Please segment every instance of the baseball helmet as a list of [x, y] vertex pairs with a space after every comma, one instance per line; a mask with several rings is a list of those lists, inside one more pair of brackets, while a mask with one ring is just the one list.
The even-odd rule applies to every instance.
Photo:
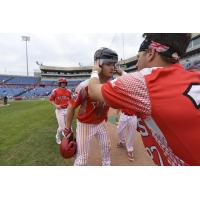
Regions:
[[59, 85], [62, 83], [66, 83], [67, 86], [67, 80], [64, 78], [59, 78], [57, 82], [58, 82], [58, 86]]
[[66, 136], [64, 136], [61, 142], [60, 147], [60, 153], [63, 158], [67, 159], [73, 157], [75, 155], [77, 148], [77, 144], [74, 138], [72, 137], [74, 136], [70, 136], [68, 139]]
[[97, 61], [99, 58], [100, 62], [100, 66], [107, 63], [112, 63], [116, 64], [118, 61], [118, 54], [114, 51], [108, 48], [102, 47], [102, 48], [96, 51], [94, 55], [94, 61]]

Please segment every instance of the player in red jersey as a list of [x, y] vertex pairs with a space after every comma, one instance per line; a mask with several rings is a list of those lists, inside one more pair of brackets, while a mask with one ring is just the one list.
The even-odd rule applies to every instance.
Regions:
[[137, 65], [140, 71], [123, 76], [117, 79], [101, 85], [97, 75], [100, 69], [97, 62], [92, 72], [97, 76], [91, 78], [89, 84], [89, 93], [92, 98], [106, 103], [110, 106], [116, 108], [133, 110], [140, 119], [138, 124], [145, 147], [153, 160], [158, 165], [200, 165], [200, 106], [200, 76], [199, 72], [187, 71], [183, 67], [179, 62], [179, 58], [185, 54], [187, 48], [191, 38], [191, 34], [183, 33], [150, 33], [144, 35], [145, 39], [140, 47], [138, 55], [138, 61]]
[[[66, 135], [71, 134], [71, 126], [75, 110], [80, 107], [77, 117], [77, 128], [76, 132], [77, 148], [77, 153], [74, 165], [87, 165], [89, 149], [90, 147], [91, 139], [95, 136], [100, 144], [101, 148], [102, 158], [102, 165], [110, 165], [111, 161], [110, 160], [110, 139], [107, 130], [106, 125], [107, 115], [109, 108], [105, 103], [91, 100], [88, 94], [88, 87], [89, 79], [79, 84], [79, 85], [76, 89], [72, 99], [70, 102], [69, 110], [67, 116], [67, 124], [65, 132]], [[102, 70], [99, 75], [101, 84], [107, 82], [113, 75], [115, 69], [115, 65], [118, 60], [118, 56], [116, 52], [110, 49], [106, 48], [102, 48], [97, 50], [94, 56], [94, 60], [99, 61]]]
[[67, 82], [65, 78], [59, 78], [58, 81], [58, 85], [59, 87], [53, 90], [51, 94], [49, 99], [51, 104], [55, 106], [56, 110], [55, 111], [58, 124], [58, 127], [56, 135], [56, 140], [57, 144], [59, 144], [61, 143], [62, 133], [65, 127], [65, 123], [66, 119], [67, 109], [69, 101], [71, 98], [71, 92], [70, 90], [66, 88], [67, 84]]

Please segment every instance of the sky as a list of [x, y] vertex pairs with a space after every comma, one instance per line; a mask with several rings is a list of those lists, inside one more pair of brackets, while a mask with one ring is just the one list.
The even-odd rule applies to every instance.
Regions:
[[45, 65], [53, 66], [66, 67], [73, 67], [81, 65], [81, 66], [92, 65], [93, 61], [93, 55], [97, 49], [103, 47], [108, 47], [118, 52], [119, 59], [124, 58], [128, 58], [136, 55], [139, 47], [142, 41], [142, 34], [130, 33], [102, 33], [80, 34], [76, 33], [56, 34], [34, 34], [12, 33], [0, 33], [0, 74], [26, 75], [26, 58], [25, 43], [22, 39], [21, 36], [25, 35], [30, 36], [30, 40], [28, 43], [28, 53], [29, 75], [33, 75], [34, 70], [40, 70], [36, 62], [37, 61]]

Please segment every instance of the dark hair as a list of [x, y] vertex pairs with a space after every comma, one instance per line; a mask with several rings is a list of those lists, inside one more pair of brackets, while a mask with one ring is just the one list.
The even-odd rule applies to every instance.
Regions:
[[[180, 57], [182, 57], [186, 52], [186, 51], [191, 39], [191, 34], [189, 33], [145, 33], [144, 32], [143, 37], [148, 40], [157, 42], [164, 45], [168, 46], [177, 52]], [[163, 59], [166, 56], [161, 55]]]

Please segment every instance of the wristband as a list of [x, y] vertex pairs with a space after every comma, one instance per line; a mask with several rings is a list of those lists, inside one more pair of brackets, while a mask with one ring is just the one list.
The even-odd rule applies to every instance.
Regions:
[[92, 71], [90, 79], [91, 78], [95, 78], [99, 79], [98, 71]]
[[126, 75], [128, 73], [124, 71], [123, 70], [122, 75]]

